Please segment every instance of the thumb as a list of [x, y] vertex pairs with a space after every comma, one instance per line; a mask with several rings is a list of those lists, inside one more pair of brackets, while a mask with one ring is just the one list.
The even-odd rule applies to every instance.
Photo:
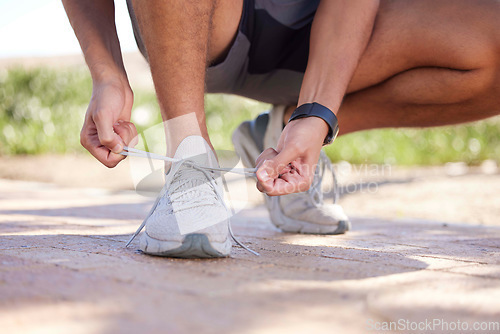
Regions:
[[119, 135], [113, 131], [113, 123], [106, 115], [104, 120], [102, 116], [97, 119], [93, 119], [96, 126], [99, 140], [100, 143], [114, 153], [118, 153], [122, 151], [124, 145], [123, 141]]
[[282, 173], [284, 169], [288, 167], [289, 163], [297, 159], [298, 158], [297, 153], [295, 150], [285, 147], [284, 149], [271, 159], [266, 160], [259, 168], [256, 173], [257, 178], [263, 183], [267, 183], [275, 179]]
[[134, 147], [137, 144], [138, 140], [138, 134], [135, 126], [132, 122], [122, 121], [118, 121], [113, 127], [114, 130], [116, 134], [118, 134], [121, 139], [122, 139], [123, 143], [130, 147]]

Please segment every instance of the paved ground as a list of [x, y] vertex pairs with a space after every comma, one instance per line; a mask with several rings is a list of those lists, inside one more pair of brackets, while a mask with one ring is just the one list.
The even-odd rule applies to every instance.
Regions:
[[[111, 171], [101, 167], [89, 157], [67, 155], [54, 157], [1, 157], [0, 162], [0, 332], [5, 333], [224, 333], [368, 333], [386, 325], [398, 325], [401, 330], [392, 332], [465, 333], [465, 322], [473, 333], [500, 333], [500, 175], [497, 166], [469, 169], [459, 164], [441, 168], [402, 168], [338, 166], [347, 173], [340, 178], [344, 185], [341, 203], [352, 218], [353, 231], [343, 236], [306, 236], [280, 233], [270, 224], [260, 196], [251, 193], [249, 206], [235, 217], [233, 225], [237, 237], [262, 254], [259, 258], [235, 247], [231, 258], [219, 260], [178, 260], [148, 257], [137, 252], [137, 242], [126, 250], [123, 245], [151, 206], [151, 200], [125, 190], [134, 188], [126, 162]], [[133, 87], [152, 88], [147, 66], [137, 53], [124, 56]], [[0, 60], [0, 69], [13, 64], [29, 65], [83, 66], [82, 56], [39, 59]], [[473, 330], [474, 325], [483, 326], [483, 330]]]
[[[500, 333], [500, 294], [500, 230], [498, 226], [500, 174], [489, 175], [476, 171], [452, 178], [443, 171], [433, 170], [395, 170], [378, 181], [377, 193], [346, 193], [342, 200], [353, 221], [353, 231], [343, 236], [307, 236], [281, 233], [270, 225], [265, 208], [256, 201], [237, 215], [233, 223], [236, 236], [262, 255], [257, 257], [235, 246], [231, 258], [216, 260], [175, 260], [145, 256], [138, 251], [137, 242], [126, 250], [123, 245], [151, 206], [151, 200], [129, 191], [68, 187], [45, 183], [0, 179], [0, 327], [3, 333], [210, 333], [363, 333], [395, 321], [404, 332], [462, 332], [465, 321], [471, 330], [475, 322], [490, 329], [477, 333]], [[475, 199], [466, 209], [461, 201], [463, 194], [474, 194]], [[436, 325], [435, 329], [410, 330], [425, 325], [425, 320]], [[480, 212], [482, 207], [489, 208], [480, 219], [468, 212]], [[424, 211], [431, 220], [418, 218]], [[454, 209], [466, 215], [447, 213]]]

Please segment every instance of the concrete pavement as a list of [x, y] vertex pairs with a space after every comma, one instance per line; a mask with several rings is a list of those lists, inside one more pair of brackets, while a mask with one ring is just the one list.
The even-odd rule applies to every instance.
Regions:
[[[182, 260], [151, 257], [141, 254], [135, 241], [130, 248], [124, 248], [125, 243], [149, 209], [152, 200], [127, 191], [63, 187], [42, 183], [0, 180], [0, 327], [3, 333], [248, 333], [371, 333], [391, 325], [396, 332], [429, 333], [451, 332], [464, 333], [466, 323], [471, 333], [500, 333], [500, 227], [468, 225], [416, 219], [353, 218], [353, 231], [341, 236], [320, 236], [285, 234], [278, 231], [269, 223], [266, 210], [260, 205], [244, 209], [233, 220], [234, 233], [246, 244], [262, 254], [259, 258], [235, 246], [231, 258], [214, 260]], [[472, 331], [474, 326], [482, 326], [481, 330]]]

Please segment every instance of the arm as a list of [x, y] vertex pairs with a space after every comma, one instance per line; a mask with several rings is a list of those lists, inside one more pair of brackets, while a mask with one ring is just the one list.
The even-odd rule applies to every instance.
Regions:
[[[329, 108], [332, 112], [337, 113], [350, 81], [370, 38], [379, 4], [379, 0], [322, 0], [316, 12], [311, 31], [309, 58], [300, 93], [298, 105], [315, 102], [319, 103]], [[258, 182], [257, 187], [270, 195], [279, 195], [307, 190], [311, 184], [323, 142], [328, 132], [328, 126], [322, 119], [315, 117], [308, 117], [289, 122], [283, 131], [276, 149], [266, 149], [257, 160], [258, 169], [257, 174]]]
[[133, 95], [128, 82], [122, 59], [120, 46], [116, 31], [114, 17], [114, 2], [110, 0], [62, 0], [63, 4], [71, 24], [78, 39], [93, 80], [93, 91], [81, 133], [81, 142], [84, 147], [101, 162], [109, 167], [113, 167], [125, 157], [117, 154], [122, 151], [124, 144], [129, 142], [136, 134], [135, 126], [129, 122], [133, 100]]

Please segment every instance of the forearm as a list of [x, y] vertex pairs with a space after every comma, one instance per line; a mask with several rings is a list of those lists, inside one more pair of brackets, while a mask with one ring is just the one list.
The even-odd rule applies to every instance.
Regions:
[[113, 0], [62, 0], [63, 4], [70, 22], [78, 39], [86, 61], [91, 73], [94, 82], [100, 82], [108, 80], [126, 80], [126, 75], [122, 59], [120, 47], [115, 25], [114, 4]]
[[304, 77], [299, 98], [299, 106], [305, 103], [317, 102], [329, 108], [336, 114], [359, 60], [367, 45], [372, 32], [375, 19], [379, 4], [379, 0], [322, 0], [319, 6], [312, 25], [309, 58], [307, 67]]

